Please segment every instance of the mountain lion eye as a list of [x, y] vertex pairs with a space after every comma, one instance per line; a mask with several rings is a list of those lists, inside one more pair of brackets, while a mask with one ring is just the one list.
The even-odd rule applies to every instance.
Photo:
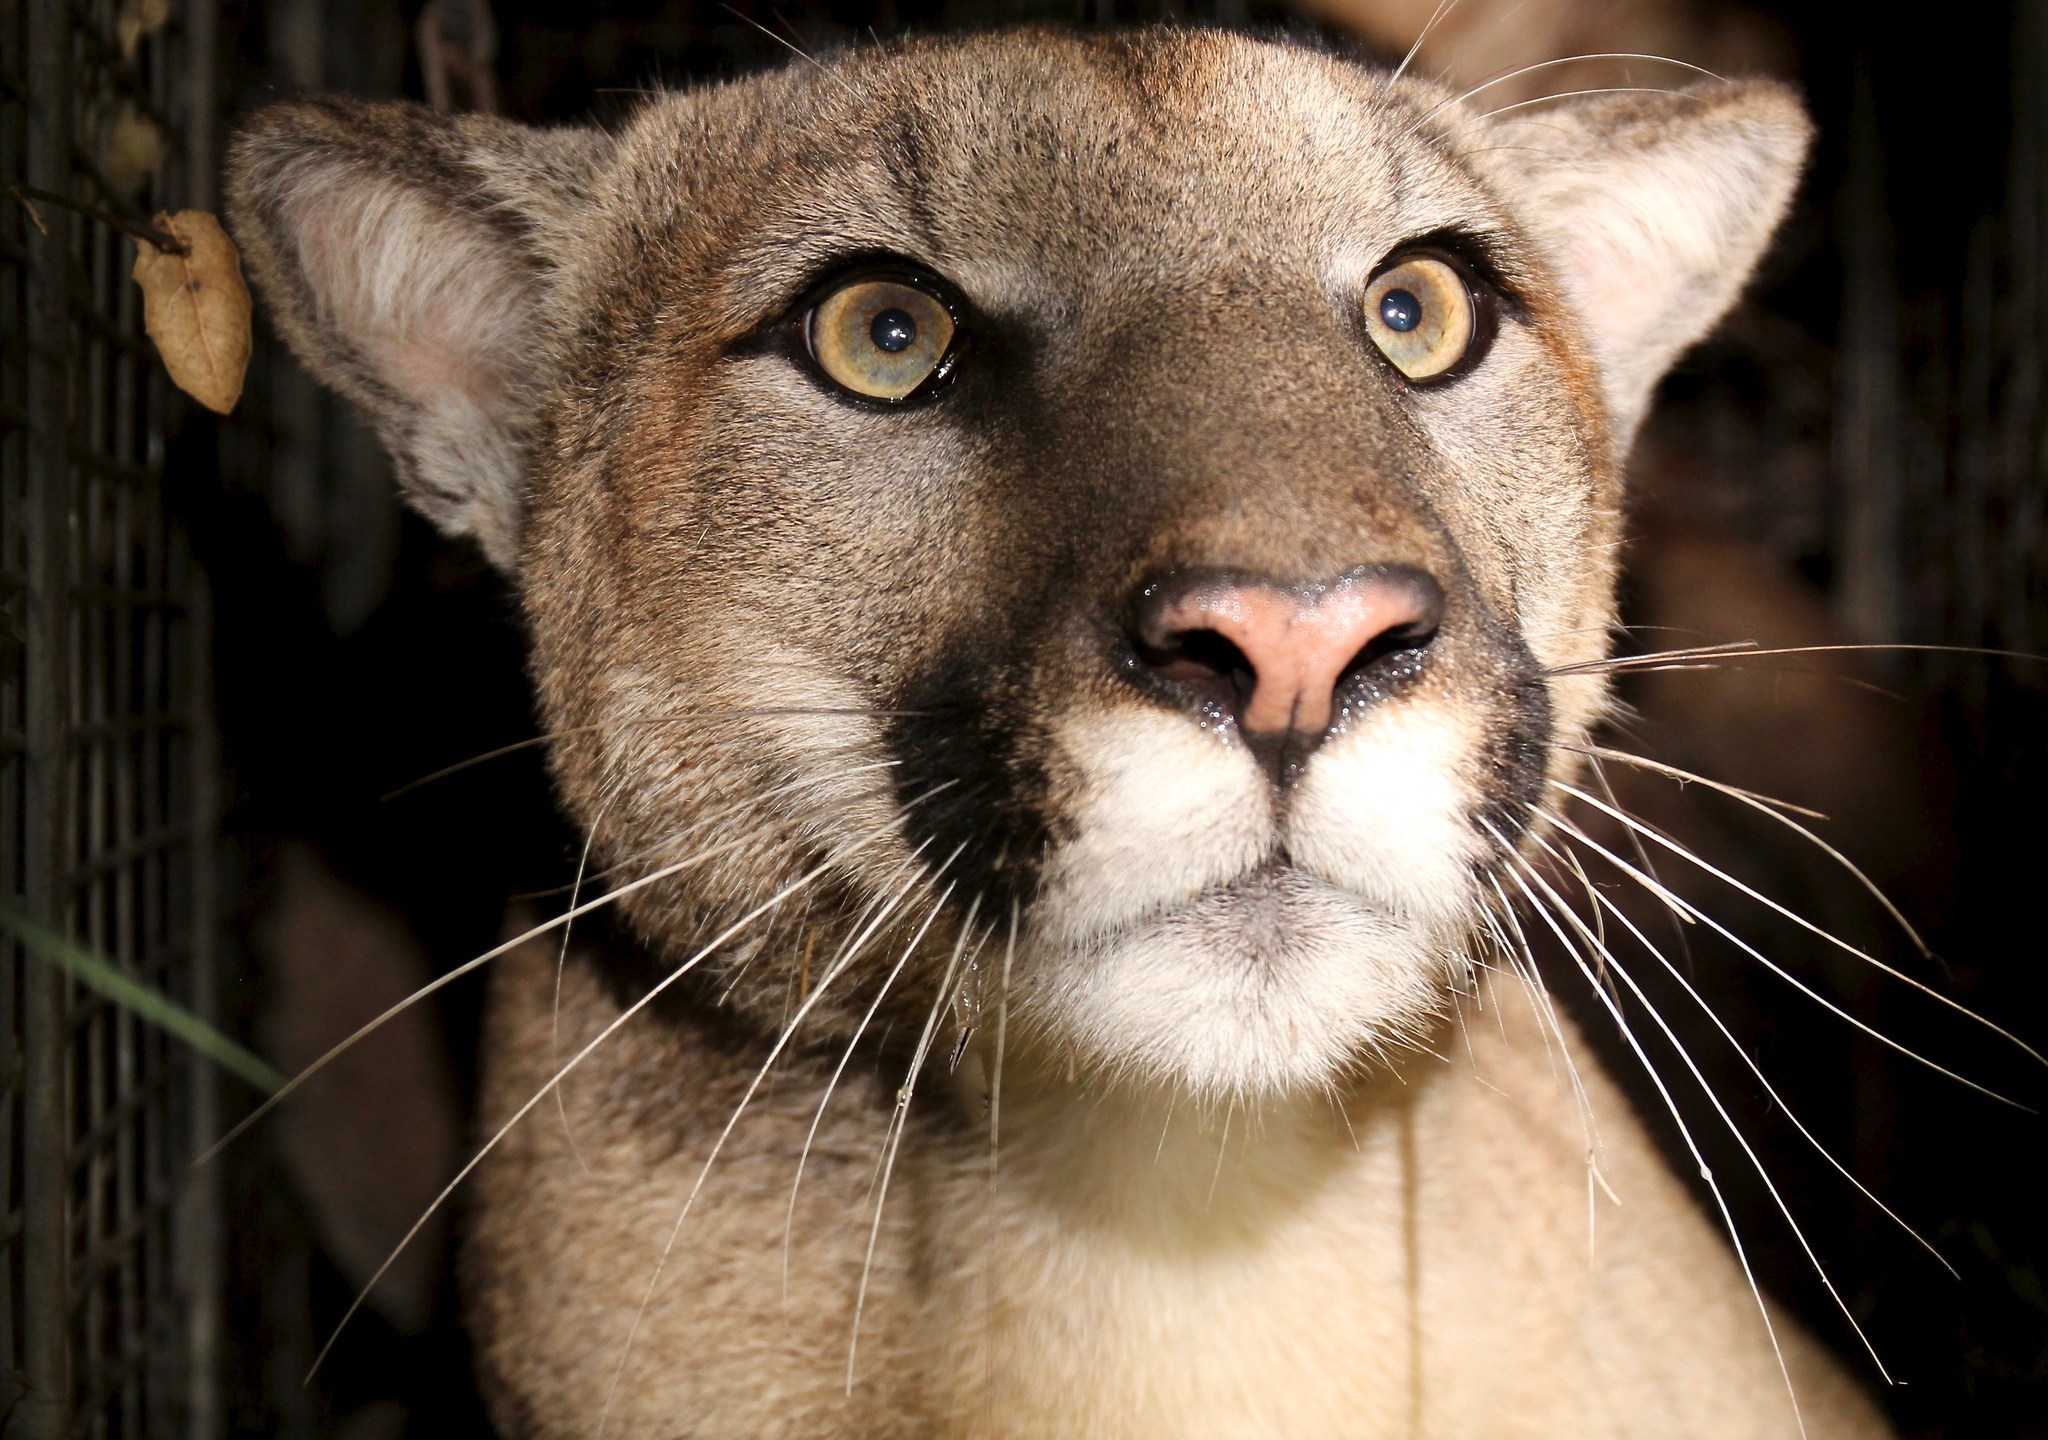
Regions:
[[1478, 330], [1475, 302], [1463, 276], [1450, 263], [1420, 254], [1397, 263], [1374, 278], [1368, 288], [1365, 305], [1368, 334], [1383, 354], [1409, 381], [1428, 381], [1449, 373], [1468, 357]]
[[954, 320], [945, 303], [923, 289], [899, 279], [871, 277], [850, 281], [829, 293], [809, 312], [805, 336], [813, 359], [831, 381], [859, 397], [888, 402], [904, 401], [923, 387], [950, 362], [955, 334]]

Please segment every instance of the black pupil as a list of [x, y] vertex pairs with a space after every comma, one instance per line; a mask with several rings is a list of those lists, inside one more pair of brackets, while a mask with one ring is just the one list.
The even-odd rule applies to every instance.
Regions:
[[874, 344], [882, 350], [891, 354], [901, 353], [915, 341], [917, 333], [916, 323], [910, 315], [901, 309], [890, 308], [877, 315], [871, 323], [870, 334]]
[[1380, 318], [1391, 329], [1397, 332], [1404, 333], [1414, 330], [1422, 319], [1422, 304], [1411, 291], [1396, 288], [1385, 293], [1379, 305]]

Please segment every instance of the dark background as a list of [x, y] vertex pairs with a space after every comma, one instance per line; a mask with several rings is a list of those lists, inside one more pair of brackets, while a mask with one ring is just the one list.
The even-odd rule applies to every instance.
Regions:
[[[2042, 5], [1962, 5], [1879, 19], [1878, 6], [1613, 6], [1536, 0], [1527, 8], [1581, 12], [1604, 49], [1635, 50], [1639, 33], [1710, 65], [1724, 53], [1779, 68], [1803, 86], [1822, 131], [1800, 207], [1743, 313], [1675, 375], [1642, 452], [1631, 598], [1632, 649], [1742, 638], [2048, 649], [2043, 377], [2043, 140], [2048, 137], [2048, 26]], [[514, 896], [546, 908], [574, 870], [575, 841], [554, 818], [536, 753], [522, 750], [387, 799], [398, 786], [533, 734], [513, 600], [476, 557], [399, 510], [376, 448], [266, 340], [237, 426], [195, 419], [176, 437], [214, 477], [177, 502], [211, 584], [236, 944], [230, 1018], [262, 1043], [292, 1005], [290, 941], [275, 939], [289, 853], [306, 854], [343, 902], [403, 920], [401, 949], [445, 967], [493, 944]], [[1722, 779], [1797, 792], [1838, 817], [1826, 833], [1896, 892], [1936, 952], [1923, 960], [1826, 863], [1739, 807], [1637, 780], [1626, 796], [1705, 853], [2021, 1035], [2042, 1041], [2041, 803], [2048, 798], [2048, 666], [1923, 650], [1643, 675], [1623, 688], [1642, 716], [1632, 743]], [[1913, 1436], [2048, 1435], [2042, 1121], [1906, 1062], [1696, 934], [1687, 964], [1810, 1127], [1958, 1268], [1953, 1279], [1815, 1158], [1672, 985], [1653, 988], [1756, 1141], [1847, 1301], [1901, 1381], [1883, 1399]], [[411, 1316], [360, 1315], [310, 1389], [296, 1382], [352, 1295], [361, 1265], [338, 1256], [326, 1183], [271, 1132], [230, 1155], [229, 1413], [238, 1431], [371, 1435], [480, 1433], [446, 1277]], [[529, 121], [621, 115], [639, 88], [743, 71], [876, 35], [1044, 18], [1093, 23], [1175, 18], [1336, 32], [1332, 21], [1270, 5], [912, 3], [555, 5], [500, 2], [492, 74], [504, 112]], [[283, 0], [222, 11], [223, 91], [232, 118], [292, 88], [424, 96], [417, 6], [372, 0]], [[1685, 888], [1878, 1029], [2037, 1109], [2048, 1085], [2015, 1051], [1706, 880]], [[1711, 1151], [1765, 1281], [1845, 1354], [1856, 1346], [1737, 1151], [1717, 1139]], [[458, 987], [440, 1005], [456, 1107], [464, 1104], [478, 996]], [[1623, 61], [1561, 73], [1559, 86], [1671, 82], [1669, 70]], [[1717, 1124], [1698, 1094], [1673, 1081], [1702, 1140]], [[1461, 0], [1517, 27], [1507, 0]], [[1614, 1028], [1580, 1001], [1590, 1036]], [[1622, 1076], [1627, 1051], [1599, 1041]]]

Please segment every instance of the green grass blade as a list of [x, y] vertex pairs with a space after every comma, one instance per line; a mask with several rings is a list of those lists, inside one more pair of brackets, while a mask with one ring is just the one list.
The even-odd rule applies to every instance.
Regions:
[[273, 1094], [285, 1084], [285, 1077], [258, 1057], [167, 997], [130, 976], [108, 960], [10, 910], [0, 909], [0, 932], [10, 933], [29, 951], [62, 969], [78, 981], [157, 1027], [266, 1094]]

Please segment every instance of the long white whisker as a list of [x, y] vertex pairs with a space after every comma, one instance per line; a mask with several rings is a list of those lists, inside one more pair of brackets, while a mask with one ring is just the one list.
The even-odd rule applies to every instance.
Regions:
[[1483, 28], [1467, 39], [1456, 55], [1438, 69], [1434, 78], [1448, 89], [1453, 74], [1462, 68], [1464, 62], [1479, 41], [1497, 34], [1528, 6], [1529, 0], [1518, 0], [1486, 21]]
[[861, 707], [778, 707], [718, 707], [692, 708], [561, 728], [504, 745], [443, 767], [400, 785], [379, 798], [383, 803], [395, 800], [406, 794], [475, 767], [570, 737], [611, 729], [642, 726], [683, 724], [698, 725], [719, 721], [783, 717], [818, 717], [887, 718], [917, 716], [923, 711]]
[[[1833, 1282], [1760, 1157], [1672, 1027], [1620, 961], [1610, 952], [1608, 958], [1612, 969], [1664, 1035], [1752, 1165], [1810, 1264], [1887, 1384], [1894, 1383], [1880, 1355]], [[1538, 874], [1536, 880], [1553, 898], [1563, 915], [1583, 935], [1587, 931], [1577, 912], [1565, 904]], [[1560, 853], [1540, 837], [1531, 837], [1554, 857]], [[1592, 892], [1598, 902], [1606, 899]], [[1747, 1059], [1738, 1043], [1737, 1052]]]
[[1474, 118], [1481, 120], [1551, 102], [1602, 95], [1643, 93], [1668, 94], [1672, 92], [1661, 86], [1610, 86], [1606, 87], [1593, 87], [1553, 93], [1501, 106], [1482, 112]]
[[313, 1361], [307, 1377], [310, 1381], [355, 1313], [394, 1262], [468, 1175], [489, 1155], [511, 1130], [609, 1037], [726, 942], [759, 918], [859, 851], [893, 833], [893, 825], [878, 831], [811, 869], [741, 917], [636, 1000], [554, 1073], [490, 1138], [434, 1198], [358, 1293]]
[[[565, 919], [561, 929], [550, 1017], [549, 1064], [551, 1069], [559, 1066], [561, 1058], [560, 1041], [561, 998], [574, 919]], [[569, 896], [568, 909], [572, 917], [578, 903], [593, 845], [606, 813], [620, 792], [616, 787], [601, 802], [593, 819], [582, 848]], [[590, 1168], [575, 1139], [567, 1114], [563, 1093], [558, 1088], [555, 1099], [564, 1137], [580, 1169], [588, 1176]]]
[[602, 878], [637, 865], [649, 857], [689, 842], [706, 831], [739, 823], [737, 817], [747, 810], [757, 810], [779, 799], [827, 790], [853, 776], [898, 766], [903, 762], [892, 759], [853, 766], [843, 770], [798, 776], [746, 798], [739, 804], [711, 809], [673, 835], [666, 836], [634, 851], [593, 872], [590, 878]]
[[1640, 666], [1655, 666], [1671, 659], [1730, 657], [1752, 658], [1791, 655], [1845, 653], [1892, 652], [1958, 654], [1985, 658], [2019, 660], [2038, 663], [2048, 660], [2048, 655], [1988, 647], [1883, 642], [1764, 647], [1751, 640], [1630, 656], [1613, 656], [1597, 660], [1572, 662], [1546, 670], [1545, 674], [1556, 675], [1597, 670], [1620, 671]]
[[[601, 1413], [596, 1440], [603, 1440], [609, 1417], [637, 1335], [685, 1223], [713, 1167], [752, 1100], [811, 1010], [819, 1003], [832, 983], [855, 963], [870, 937], [922, 877], [914, 874], [887, 908], [878, 915], [859, 945], [849, 945], [821, 977], [778, 1036], [743, 1093], [705, 1159], [675, 1219], [634, 1313]], [[942, 895], [930, 914], [935, 918], [947, 897]], [[906, 864], [914, 863], [918, 851], [914, 852]]]
[[397, 1002], [331, 1047], [243, 1118], [193, 1162], [195, 1167], [203, 1166], [328, 1065], [408, 1007], [431, 996], [463, 976], [582, 915], [746, 845], [746, 839], [735, 839], [663, 868], [574, 907], [452, 969]]
[[[1681, 788], [1688, 784], [1696, 783], [1761, 806], [1770, 811], [1801, 816], [1816, 821], [1825, 821], [1830, 818], [1827, 813], [1754, 790], [1714, 780], [1703, 775], [1641, 755], [1592, 744], [1576, 745], [1564, 742], [1554, 742], [1555, 748], [1584, 756], [1591, 760], [1612, 760], [1649, 770], [1678, 782]], [[1620, 803], [1610, 796], [1610, 803]]]
[[1806, 1435], [1804, 1419], [1777, 1333], [1724, 1194], [1657, 1068], [1649, 1058], [1614, 998], [1595, 981], [1590, 964], [1522, 875], [1527, 866], [1489, 820], [1478, 822], [1492, 835], [1508, 867], [1508, 874], [1528, 899], [1533, 910], [1554, 933], [1611, 1017], [1671, 1116], [1714, 1201], [1761, 1316], [1789, 1396], [1802, 1440]]
[[963, 925], [898, 1094], [889, 1132], [884, 1141], [884, 1157], [849, 1340], [845, 1393], [852, 1395], [860, 1330], [893, 1165], [905, 1131], [916, 1082], [926, 1060], [941, 1013], [950, 1002], [952, 986], [968, 942], [972, 919]]
[[1547, 1023], [1564, 1058], [1569, 1081], [1575, 1096], [1586, 1153], [1589, 1255], [1593, 1251], [1597, 1221], [1596, 1188], [1616, 1198], [1599, 1165], [1601, 1145], [1596, 1116], [1561, 1021], [1538, 972], [1532, 946], [1496, 876], [1487, 875], [1488, 884], [1501, 905], [1500, 915], [1511, 928], [1521, 953], [1518, 961], [1511, 953], [1510, 958], [1537, 1002], [1539, 1016]]
[[[1567, 65], [1605, 60], [1637, 60], [1670, 65], [1715, 80], [1725, 78], [1712, 71], [1698, 65], [1670, 57], [1644, 53], [1606, 52], [1567, 56], [1531, 63], [1481, 81], [1458, 95], [1439, 103], [1416, 120], [1404, 134], [1404, 139], [1443, 111], [1462, 105], [1485, 91], [1537, 72]], [[1566, 98], [1571, 95], [1605, 93], [1601, 91], [1574, 91], [1538, 99]], [[1487, 112], [1477, 118], [1503, 112], [1496, 110]], [[1629, 87], [1636, 89], [1646, 89], [1654, 87]]]
[[[1873, 1192], [1812, 1133], [1707, 1000], [1673, 962], [1635, 925], [1625, 912], [1605, 895], [1595, 891], [1594, 895], [1676, 981], [1722, 1035], [1768, 1095], [1795, 1128], [1821, 1156], [1859, 1192], [1931, 1254], [1952, 1276], [1961, 1276], [1940, 1251]], [[1612, 861], [1613, 857], [1595, 841], [1581, 840]], [[1539, 838], [1536, 842], [1555, 855], [1556, 850]]]
[[[2042, 1065], [2048, 1065], [2048, 1058], [2009, 1031], [1921, 982], [1832, 934], [1698, 856], [1649, 825], [1563, 782], [1548, 782], [1606, 814], [1811, 933], [1929, 997], [2011, 1043]], [[1694, 914], [1799, 989], [1883, 1043], [1949, 1077], [2018, 1109], [2027, 1108], [1922, 1056], [1886, 1036], [1829, 1001], [1733, 935], [1694, 906], [1687, 906]], [[1622, 867], [1634, 875], [1633, 867]]]
[[[1687, 926], [1695, 923], [1681, 911], [1666, 905], [1664, 909], [1682, 958], [1689, 967], [1693, 962]], [[1662, 878], [1640, 838], [1631, 831], [1626, 831], [1632, 851], [1645, 873], [1661, 885]], [[1587, 756], [1588, 764], [1603, 793], [1609, 802], [1618, 806], [1620, 802], [1599, 756]]]
[[1013, 897], [1002, 970], [997, 1013], [996, 1035], [990, 1091], [990, 1169], [993, 1176], [999, 1164], [999, 1134], [1001, 1095], [1005, 1053], [1009, 995], [1019, 920], [1019, 903]]
[[[1794, 831], [1843, 867], [1884, 909], [1924, 957], [1932, 958], [1932, 949], [1900, 909], [1867, 874], [1839, 850], [1810, 829], [1779, 811], [1786, 810], [1815, 819], [1826, 819], [1824, 815], [1643, 757], [1600, 747], [1588, 747], [1581, 752], [1596, 760], [1611, 759], [1653, 771], [1681, 784], [1698, 783], [1745, 804]], [[1610, 791], [1608, 801], [1618, 804]]]
[[[833, 1094], [863, 1035], [897, 979], [915, 953], [925, 934], [942, 909], [953, 889], [950, 885], [902, 952], [878, 989], [829, 1077], [802, 1146], [787, 1202], [782, 1259], [783, 1304], [787, 1304], [790, 1247], [795, 1211], [807, 1159]], [[950, 866], [961, 852], [965, 845], [957, 848], [940, 869], [940, 873]]]
[[810, 64], [829, 79], [834, 81], [849, 94], [859, 98], [859, 92], [840, 74], [826, 66], [815, 56], [727, 3], [723, 8]]
[[1422, 47], [1439, 22], [1458, 4], [1460, 0], [1438, 0], [1437, 4], [1398, 65], [1392, 73], [1391, 79], [1396, 82], [1402, 79]]

